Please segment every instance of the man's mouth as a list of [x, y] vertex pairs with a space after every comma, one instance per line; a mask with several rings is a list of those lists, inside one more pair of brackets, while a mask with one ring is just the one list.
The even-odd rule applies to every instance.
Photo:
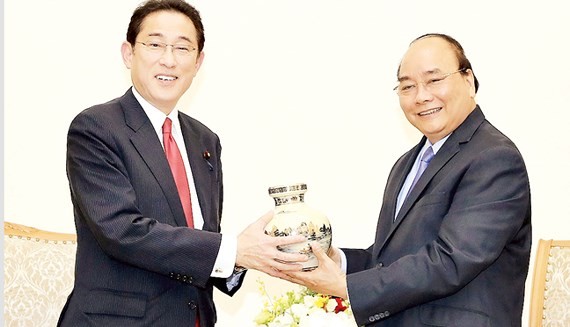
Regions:
[[173, 81], [177, 79], [177, 77], [176, 76], [164, 75], [157, 75], [156, 78], [162, 81]]
[[437, 107], [439, 108], [435, 108], [425, 111], [421, 112], [417, 115], [422, 116], [427, 116], [438, 112], [443, 109], [441, 108], [443, 107]]

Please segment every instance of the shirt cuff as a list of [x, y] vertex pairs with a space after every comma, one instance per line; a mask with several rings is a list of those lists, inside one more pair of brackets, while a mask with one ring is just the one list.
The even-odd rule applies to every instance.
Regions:
[[229, 234], [223, 234], [218, 254], [212, 272], [210, 276], [218, 278], [228, 278], [233, 274], [235, 265], [235, 261], [237, 254], [237, 236]]
[[347, 259], [345, 254], [339, 247], [338, 251], [339, 250], [341, 262], [341, 267], [340, 267], [342, 271], [346, 274], [347, 270]]
[[[341, 267], [340, 267], [344, 274], [345, 273], [346, 275], [347, 269], [347, 260], [346, 255], [339, 247], [338, 251], [339, 250], [341, 262]], [[346, 300], [350, 303], [349, 293], [348, 288], [348, 279], [347, 282], [347, 288], [346, 290], [347, 298]]]

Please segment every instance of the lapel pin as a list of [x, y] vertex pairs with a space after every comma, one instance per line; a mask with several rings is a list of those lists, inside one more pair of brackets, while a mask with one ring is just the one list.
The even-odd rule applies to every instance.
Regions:
[[213, 171], [213, 167], [209, 161], [209, 160], [211, 157], [211, 155], [209, 151], [207, 150], [205, 151], [204, 151], [202, 155], [203, 155], [203, 157], [206, 161], [207, 165], [208, 164], [210, 172], [211, 171]]

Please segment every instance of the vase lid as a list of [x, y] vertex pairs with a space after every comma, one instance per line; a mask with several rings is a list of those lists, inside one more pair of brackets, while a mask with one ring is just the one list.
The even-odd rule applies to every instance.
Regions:
[[273, 195], [280, 194], [280, 195], [292, 193], [304, 193], [307, 189], [307, 184], [303, 183], [298, 183], [294, 184], [286, 185], [281, 185], [270, 187], [268, 190], [269, 195]]

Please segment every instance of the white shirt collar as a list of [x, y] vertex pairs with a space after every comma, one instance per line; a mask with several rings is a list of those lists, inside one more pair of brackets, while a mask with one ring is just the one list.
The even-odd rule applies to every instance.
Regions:
[[174, 108], [167, 116], [161, 111], [150, 103], [140, 95], [133, 85], [132, 91], [135, 97], [140, 104], [146, 114], [150, 120], [153, 127], [158, 135], [162, 135], [162, 126], [164, 122], [167, 117], [171, 119], [173, 128], [173, 134], [177, 134], [181, 132], [180, 123], [178, 117], [178, 109]]

